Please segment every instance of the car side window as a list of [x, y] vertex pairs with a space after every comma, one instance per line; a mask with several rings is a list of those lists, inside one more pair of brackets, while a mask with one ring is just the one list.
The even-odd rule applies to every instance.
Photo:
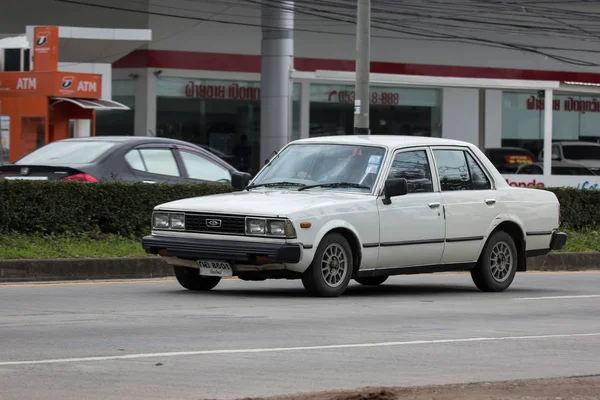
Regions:
[[129, 152], [125, 157], [126, 160], [133, 169], [144, 172], [161, 175], [174, 176], [181, 176], [175, 157], [170, 149], [136, 149]]
[[126, 162], [130, 165], [130, 167], [136, 170], [142, 171], [146, 172], [147, 170], [141, 155], [138, 149], [133, 149], [126, 154], [125, 157]]
[[416, 193], [433, 192], [433, 183], [430, 166], [426, 151], [422, 150], [401, 152], [396, 155], [393, 160], [388, 179], [405, 178], [408, 184], [408, 193]]
[[468, 152], [464, 152], [466, 157], [472, 182], [472, 190], [487, 190], [491, 189], [491, 183], [483, 170], [480, 166]]
[[212, 161], [200, 155], [185, 151], [179, 151], [190, 178], [193, 179], [218, 182], [231, 182], [231, 175], [228, 170]]
[[446, 191], [471, 190], [471, 179], [464, 151], [460, 150], [433, 150], [434, 156], [436, 162], [442, 191]]

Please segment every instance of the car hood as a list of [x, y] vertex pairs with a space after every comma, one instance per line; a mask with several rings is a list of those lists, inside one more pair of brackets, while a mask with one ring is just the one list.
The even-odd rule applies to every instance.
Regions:
[[320, 209], [331, 206], [343, 213], [361, 206], [358, 204], [364, 201], [374, 201], [373, 197], [362, 194], [333, 192], [328, 190], [316, 189], [310, 189], [299, 192], [295, 190], [254, 190], [196, 197], [179, 200], [159, 205], [155, 210], [172, 210], [194, 212], [222, 214], [267, 216], [274, 217], [285, 216], [290, 217], [294, 214], [298, 216], [309, 216], [316, 207]]

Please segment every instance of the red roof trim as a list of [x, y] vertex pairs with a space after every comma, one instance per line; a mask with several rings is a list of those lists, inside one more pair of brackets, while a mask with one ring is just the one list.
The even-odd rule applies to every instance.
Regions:
[[[112, 64], [114, 68], [155, 68], [238, 72], [259, 73], [261, 64], [259, 55], [252, 55], [208, 53], [160, 50], [136, 50]], [[537, 80], [566, 81], [600, 83], [600, 73], [590, 73], [559, 71], [526, 70], [498, 68], [395, 63], [371, 61], [371, 72], [375, 73], [475, 78], [504, 79]], [[294, 64], [297, 71], [335, 70], [340, 71], [354, 71], [354, 61], [348, 60], [319, 59], [309, 58], [294, 58]]]

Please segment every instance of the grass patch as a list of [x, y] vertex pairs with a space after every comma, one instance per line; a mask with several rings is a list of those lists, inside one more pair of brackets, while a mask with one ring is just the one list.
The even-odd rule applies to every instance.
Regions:
[[600, 231], [596, 230], [588, 229], [581, 230], [563, 229], [568, 235], [567, 243], [564, 248], [559, 251], [561, 252], [600, 252]]
[[[114, 235], [56, 235], [52, 236], [13, 234], [11, 235], [0, 235], [0, 259], [39, 259], [62, 258], [102, 258], [125, 257], [141, 257], [148, 256], [141, 246], [141, 240]], [[594, 230], [581, 230], [564, 229], [569, 236], [566, 246], [560, 252], [600, 252], [600, 231]]]
[[103, 235], [99, 236], [89, 235], [58, 235], [54, 236], [32, 235], [13, 234], [11, 235], [0, 235], [0, 259], [38, 259], [61, 258], [100, 258], [123, 257], [142, 257], [146, 255], [141, 245], [141, 240], [121, 237], [116, 235]]

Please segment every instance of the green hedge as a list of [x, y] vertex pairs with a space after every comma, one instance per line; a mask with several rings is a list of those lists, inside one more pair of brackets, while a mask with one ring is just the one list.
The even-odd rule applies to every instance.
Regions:
[[560, 213], [561, 225], [574, 229], [596, 229], [600, 223], [600, 190], [579, 189], [569, 188], [549, 188], [548, 190], [556, 194], [560, 204]]
[[24, 234], [65, 234], [98, 233], [115, 234], [132, 237], [139, 237], [149, 233], [152, 208], [159, 204], [185, 198], [228, 192], [233, 190], [230, 185], [216, 184], [160, 184], [109, 182], [99, 183], [36, 181], [4, 181], [0, 182], [0, 233], [18, 232]]
[[[229, 185], [205, 184], [177, 184], [179, 185], [111, 182], [95, 183], [66, 182], [13, 181], [0, 181], [0, 234], [15, 232], [23, 234], [103, 233], [134, 237], [139, 237], [150, 232], [150, 221], [152, 209], [159, 204], [185, 198], [228, 192], [233, 190]], [[600, 190], [584, 190], [565, 188], [546, 189], [556, 194], [561, 204], [561, 222], [563, 226], [575, 229], [597, 228], [600, 221]]]

